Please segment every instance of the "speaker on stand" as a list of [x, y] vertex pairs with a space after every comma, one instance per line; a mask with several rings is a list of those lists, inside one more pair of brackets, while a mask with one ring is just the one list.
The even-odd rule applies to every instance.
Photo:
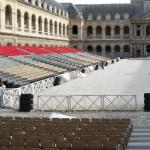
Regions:
[[33, 95], [31, 94], [21, 94], [20, 99], [20, 106], [19, 111], [22, 112], [30, 112], [33, 108]]

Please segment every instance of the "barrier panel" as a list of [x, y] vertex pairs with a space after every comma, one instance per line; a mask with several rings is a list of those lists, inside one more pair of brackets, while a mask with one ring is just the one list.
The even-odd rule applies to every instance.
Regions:
[[37, 106], [35, 106], [35, 110], [48, 111], [77, 111], [81, 110], [88, 111], [94, 110], [99, 111], [99, 110], [108, 111], [116, 111], [114, 110], [121, 111], [125, 110], [123, 111], [137, 110], [137, 100], [136, 95], [68, 95], [70, 96], [60, 95], [56, 96], [52, 95], [39, 95], [37, 98]]
[[36, 82], [35, 82], [31, 84], [26, 85], [18, 88], [7, 90], [4, 95], [4, 102], [6, 107], [11, 108], [18, 109], [19, 107], [19, 98], [21, 94], [33, 94], [33, 95], [42, 90], [46, 90], [44, 89], [49, 88], [53, 86], [54, 78], [50, 78], [43, 80]]

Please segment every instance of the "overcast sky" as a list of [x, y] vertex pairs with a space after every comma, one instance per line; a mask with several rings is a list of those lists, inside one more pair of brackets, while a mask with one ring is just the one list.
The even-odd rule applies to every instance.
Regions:
[[130, 0], [56, 0], [56, 1], [61, 3], [66, 2], [68, 2], [76, 4], [107, 4], [110, 3], [108, 4], [115, 3], [130, 3]]

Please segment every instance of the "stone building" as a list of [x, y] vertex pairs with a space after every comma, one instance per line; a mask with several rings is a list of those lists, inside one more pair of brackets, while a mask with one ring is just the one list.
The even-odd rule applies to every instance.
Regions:
[[0, 0], [0, 45], [25, 45], [40, 46], [66, 46], [71, 45], [72, 47], [76, 47], [89, 52], [101, 55], [113, 57], [130, 57], [132, 56], [137, 57], [141, 57], [146, 55], [150, 55], [150, 0], [131, 0], [131, 4], [89, 4], [75, 5], [71, 3], [65, 3], [61, 4], [53, 0]]
[[132, 56], [137, 57], [141, 57], [146, 55], [150, 55], [150, 0], [131, 0], [131, 4], [94, 4], [90, 5], [84, 4], [86, 5], [74, 5], [70, 3], [66, 4], [63, 4], [69, 14], [70, 22], [70, 45], [77, 48], [84, 49], [90, 52], [95, 53], [102, 55], [116, 57], [118, 56], [123, 57], [130, 57]]
[[52, 0], [0, 0], [0, 44], [3, 45], [16, 45], [45, 46], [53, 45], [58, 46], [65, 46], [69, 45], [69, 40], [68, 33], [69, 23], [68, 12], [64, 9], [62, 5]]

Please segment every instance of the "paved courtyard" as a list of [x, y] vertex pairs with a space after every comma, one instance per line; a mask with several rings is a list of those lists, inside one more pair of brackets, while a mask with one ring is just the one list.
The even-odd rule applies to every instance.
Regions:
[[137, 104], [143, 107], [144, 101], [144, 93], [150, 93], [150, 60], [130, 60], [124, 59], [126, 60], [122, 60], [119, 62], [109, 66], [102, 70], [95, 71], [88, 74], [87, 77], [83, 78], [76, 79], [69, 82], [67, 82], [59, 86], [48, 89], [38, 94], [43, 95], [136, 95], [137, 97]]

